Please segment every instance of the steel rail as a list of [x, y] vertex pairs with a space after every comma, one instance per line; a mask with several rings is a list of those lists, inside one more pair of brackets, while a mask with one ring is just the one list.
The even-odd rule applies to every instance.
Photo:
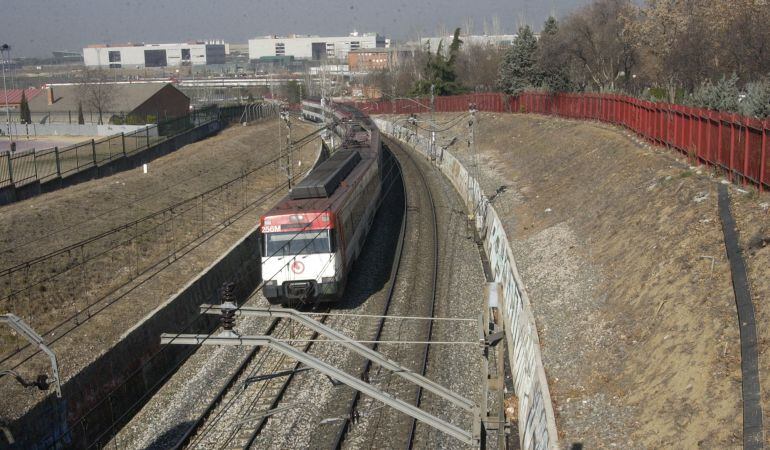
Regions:
[[[391, 156], [401, 178], [403, 190], [403, 206], [402, 217], [396, 251], [395, 252], [395, 259], [391, 268], [391, 274], [384, 309], [383, 316], [386, 316], [390, 308], [395, 291], [396, 280], [397, 280], [403, 253], [403, 246], [408, 216], [408, 196], [406, 188], [406, 184], [403, 180], [404, 173], [401, 164], [391, 151]], [[341, 448], [361, 396], [361, 392], [356, 390], [346, 409], [346, 418], [335, 434], [332, 447], [336, 449]], [[374, 340], [379, 340], [382, 334], [386, 318], [382, 317], [378, 322]], [[361, 371], [358, 378], [363, 379], [368, 373], [372, 364], [372, 359], [367, 359]], [[372, 346], [372, 350], [376, 350], [377, 346], [376, 344]], [[387, 147], [383, 141], [383, 144], [383, 150]]]
[[[434, 317], [436, 303], [439, 261], [438, 226], [435, 203], [424, 172], [419, 166], [414, 157], [406, 150], [401, 149], [413, 163], [420, 177], [428, 197], [431, 208], [434, 237], [434, 259], [432, 289], [432, 294], [429, 317]], [[425, 345], [423, 350], [420, 374], [424, 377], [426, 373], [429, 355], [430, 345]], [[407, 448], [410, 449], [413, 447], [417, 421], [415, 418], [412, 418], [410, 428], [409, 437], [407, 443]], [[418, 385], [415, 397], [415, 406], [419, 408], [421, 402], [423, 386]], [[434, 321], [428, 321], [428, 327], [426, 341], [432, 340]]]
[[[199, 417], [178, 441], [173, 447], [179, 449], [184, 447], [189, 444], [192, 439], [200, 431], [216, 408], [219, 406], [226, 395], [235, 385], [260, 351], [260, 347], [254, 347], [249, 352], [229, 378], [225, 384], [216, 394]], [[265, 334], [272, 334], [282, 319], [276, 317], [268, 326]]]
[[[283, 377], [278, 390], [273, 396], [268, 408], [269, 411], [275, 410], [280, 402], [295, 376], [298, 372], [302, 363], [299, 361], [295, 361], [292, 368], [288, 372], [287, 376]], [[250, 432], [243, 448], [250, 448], [263, 429], [271, 415], [269, 414], [263, 414], [259, 419]], [[305, 343], [301, 351], [303, 353], [308, 353], [313, 345], [312, 341]], [[311, 335], [313, 340], [318, 337], [318, 331], [313, 331]], [[322, 322], [326, 321], [327, 317], [323, 316], [320, 321]], [[252, 402], [252, 406], [259, 399], [255, 398]]]
[[[423, 185], [428, 194], [428, 198], [432, 214], [434, 236], [433, 241], [433, 248], [434, 260], [432, 277], [430, 318], [432, 318], [435, 304], [438, 269], [438, 238], [435, 205], [427, 182], [413, 157], [406, 152], [399, 144], [392, 141], [388, 144], [398, 147], [410, 160], [420, 175]], [[350, 418], [354, 416], [361, 393], [357, 390], [347, 410], [347, 419], [339, 430], [333, 445], [334, 449], [341, 449], [350, 424]], [[398, 250], [399, 264], [402, 251], [403, 236], [406, 227], [408, 202], [408, 194], [406, 190], [406, 183], [404, 183], [404, 217], [402, 224], [400, 246]], [[392, 282], [389, 288], [386, 307], [384, 316], [386, 316], [392, 301], [398, 267], [394, 266], [394, 272], [391, 277]], [[380, 340], [386, 318], [384, 317], [379, 321], [376, 337], [372, 340]], [[424, 378], [428, 345], [424, 351], [420, 377]], [[411, 447], [416, 420], [414, 416], [410, 430], [408, 447]], [[367, 376], [371, 366], [371, 361], [367, 360], [360, 378]], [[418, 394], [415, 406], [419, 408], [419, 399], [423, 388], [418, 384]], [[433, 321], [429, 321], [428, 341], [432, 333]], [[394, 160], [401, 168], [401, 164], [393, 153]], [[403, 178], [403, 168], [401, 172]]]

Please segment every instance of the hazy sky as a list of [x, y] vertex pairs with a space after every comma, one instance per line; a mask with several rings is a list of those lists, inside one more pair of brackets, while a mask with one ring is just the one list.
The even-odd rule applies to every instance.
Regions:
[[550, 13], [555, 12], [559, 16], [590, 0], [392, 0], [388, 1], [286, 0], [62, 0], [0, 0], [4, 5], [0, 10], [0, 42], [11, 44], [13, 56], [49, 56], [52, 50], [80, 50], [89, 43], [153, 42], [175, 42], [199, 39], [223, 39], [229, 42], [244, 43], [251, 37], [272, 34], [296, 34], [344, 35], [353, 30], [374, 31], [399, 39], [419, 35], [432, 35], [442, 24], [447, 28], [463, 25], [468, 17], [474, 21], [473, 32], [482, 33], [484, 20], [491, 22], [492, 17], [499, 17], [503, 32], [513, 32], [521, 21], [539, 26]]

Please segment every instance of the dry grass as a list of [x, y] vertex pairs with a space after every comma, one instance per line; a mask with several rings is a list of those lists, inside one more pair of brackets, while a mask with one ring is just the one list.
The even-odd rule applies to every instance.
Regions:
[[[504, 220], [535, 311], [563, 443], [582, 442], [586, 448], [696, 448], [740, 448], [742, 438], [739, 329], [729, 269], [717, 209], [716, 181], [706, 168], [690, 168], [685, 157], [677, 157], [666, 150], [638, 144], [619, 129], [599, 124], [525, 115], [481, 114], [478, 132], [482, 186], [490, 194], [503, 184], [511, 187], [495, 200], [495, 206]], [[768, 195], [744, 194], [733, 189], [732, 200], [749, 266], [761, 344], [766, 347], [770, 314], [764, 304], [770, 292], [770, 267]], [[759, 364], [765, 387], [770, 369], [770, 357], [763, 347]], [[468, 147], [463, 141], [449, 150], [469, 163]], [[447, 133], [466, 135], [462, 126]], [[763, 396], [766, 412], [769, 405], [766, 389]]]

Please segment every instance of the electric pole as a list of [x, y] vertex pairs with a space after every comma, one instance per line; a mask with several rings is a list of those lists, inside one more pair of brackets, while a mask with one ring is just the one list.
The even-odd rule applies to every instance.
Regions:
[[2, 70], [3, 86], [5, 97], [5, 104], [7, 124], [8, 136], [11, 143], [13, 142], [11, 127], [10, 111], [9, 108], [8, 92], [6, 84], [6, 66], [10, 52], [11, 47], [7, 44], [3, 44], [0, 47], [0, 57], [2, 57]]
[[429, 155], [431, 160], [435, 160], [435, 131], [436, 127], [435, 122], [435, 85], [431, 84], [430, 116], [431, 128], [431, 137]]
[[288, 110], [281, 112], [281, 117], [286, 124], [287, 128], [286, 145], [287, 143], [286, 162], [286, 172], [288, 187], [290, 191], [292, 188], [292, 177], [293, 173], [292, 160], [293, 146], [291, 138], [291, 126], [290, 119]]

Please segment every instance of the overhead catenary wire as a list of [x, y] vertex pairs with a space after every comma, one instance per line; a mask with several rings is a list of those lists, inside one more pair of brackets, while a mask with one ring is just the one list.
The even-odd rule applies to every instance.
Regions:
[[[67, 251], [81, 246], [120, 231], [137, 224], [151, 219], [180, 207], [235, 183], [248, 176], [258, 171], [263, 169], [279, 160], [280, 156], [277, 157], [250, 169], [237, 177], [228, 180], [203, 192], [179, 201], [154, 212], [112, 228], [90, 237], [34, 258], [0, 270], [0, 274], [26, 267], [33, 263], [55, 256]], [[9, 252], [29, 244], [28, 242], [9, 249], [2, 250], [4, 252]], [[200, 176], [197, 175], [178, 182], [170, 187], [182, 184], [192, 178]], [[88, 222], [86, 221], [58, 230], [63, 231], [70, 228]], [[50, 233], [42, 237], [47, 237], [56, 233]], [[122, 205], [118, 210], [126, 207], [129, 205]], [[151, 195], [158, 195], [162, 191]], [[104, 213], [115, 212], [113, 210]]]
[[[140, 277], [130, 280], [86, 306], [84, 310], [90, 312], [88, 316], [79, 320], [73, 327], [63, 332], [59, 332], [63, 326], [73, 321], [80, 313], [74, 314], [66, 318], [53, 327], [41, 334], [45, 336], [55, 334], [54, 338], [48, 341], [51, 346], [95, 317], [101, 312], [119, 301], [161, 272], [162, 268], [121, 294], [111, 301], [103, 305], [94, 311], [89, 311], [92, 307], [97, 305], [116, 292], [127, 286]], [[240, 218], [250, 209], [261, 204], [264, 200], [276, 194], [287, 185], [284, 183], [250, 204], [244, 209], [233, 214], [231, 218]], [[229, 225], [218, 224], [208, 230], [209, 235], [189, 249], [178, 254], [182, 257], [195, 249], [229, 227]], [[165, 257], [145, 269], [139, 276], [143, 276], [159, 266], [164, 265], [163, 269], [169, 265]], [[2, 364], [31, 346], [27, 344], [17, 350], [6, 355], [0, 360]], [[36, 350], [14, 366], [14, 369], [19, 367], [34, 356], [38, 354], [41, 350]]]
[[[391, 179], [390, 183], [387, 188], [382, 191], [384, 192], [378, 201], [378, 206], [382, 201], [383, 197], [388, 194], [394, 185], [396, 180], [387, 176], [395, 170], [395, 166], [393, 163], [389, 168], [386, 174], [386, 177]], [[183, 330], [187, 330], [194, 322], [200, 318], [200, 316], [196, 316], [196, 318], [189, 322], [187, 326], [185, 326]], [[155, 357], [166, 348], [167, 348], [168, 343], [159, 349], [151, 358], [151, 359]], [[238, 274], [237, 278], [240, 278], [243, 274], [243, 268], [240, 268]], [[259, 286], [255, 289], [255, 293], [259, 290]], [[182, 334], [182, 331], [176, 335]], [[271, 255], [267, 258], [275, 256]], [[252, 298], [253, 294], [248, 298]], [[142, 397], [146, 399], [146, 395]], [[311, 245], [309, 243], [305, 245]], [[136, 370], [142, 370], [140, 368]], [[299, 233], [300, 231], [296, 232]]]
[[[387, 168], [384, 168], [384, 175], [382, 178], [390, 180], [390, 183], [383, 189], [378, 201], [377, 208], [378, 210], [380, 205], [389, 194], [393, 187], [396, 183], [397, 179], [390, 176], [393, 172], [393, 171], [399, 169], [395, 163], [391, 163]], [[257, 287], [252, 295], [243, 303], [245, 304], [250, 299], [259, 291], [259, 287]], [[304, 230], [308, 226], [304, 226], [303, 228], [295, 233], [295, 236]], [[283, 270], [289, 262], [287, 261], [279, 270]], [[200, 440], [197, 435], [195, 441], [199, 442]], [[306, 248], [310, 243], [308, 241], [305, 245]], [[268, 258], [275, 255], [275, 253], [268, 256]], [[264, 280], [270, 279], [267, 277], [263, 277]], [[316, 235], [317, 237], [320, 233], [320, 230]], [[261, 287], [264, 283], [264, 281], [260, 285]]]
[[300, 315], [316, 316], [321, 315], [348, 317], [369, 318], [385, 318], [389, 319], [414, 320], [446, 321], [470, 322], [477, 323], [477, 319], [458, 318], [446, 317], [409, 316], [389, 315], [358, 314], [346, 313], [321, 313], [299, 312]]
[[[2, 253], [12, 252], [38, 242], [43, 239], [53, 236], [61, 232], [75, 228], [113, 213], [122, 209], [131, 208], [146, 208], [142, 202], [163, 194], [167, 194], [169, 190], [184, 185], [191, 180], [200, 177], [200, 174], [194, 174], [181, 180], [161, 186], [156, 190], [144, 196], [133, 199], [118, 206], [96, 214], [78, 222], [56, 229], [47, 233], [22, 242], [14, 246], [2, 250]], [[224, 167], [227, 162], [208, 167], [209, 170], [216, 169]]]
[[[0, 275], [8, 274], [16, 270], [24, 269], [37, 262], [59, 255], [115, 233], [126, 229], [137, 224], [157, 217], [207, 195], [211, 194], [227, 186], [231, 185], [281, 159], [281, 157], [280, 155], [249, 170], [244, 172], [239, 176], [226, 181], [199, 194], [177, 202], [160, 210], [154, 212], [134, 220], [130, 221], [85, 239], [45, 254], [4, 269], [0, 269]], [[122, 242], [117, 245], [106, 250], [113, 249], [125, 243]], [[313, 136], [318, 133], [316, 131], [307, 136]], [[104, 253], [100, 253], [93, 256], [99, 256]], [[43, 282], [50, 279], [39, 280]], [[304, 145], [312, 141], [306, 141]], [[12, 295], [19, 292], [15, 291]]]
[[318, 343], [330, 343], [335, 344], [345, 342], [353, 342], [363, 344], [391, 344], [396, 345], [400, 344], [415, 345], [479, 345], [479, 341], [413, 341], [391, 340], [352, 340], [354, 341], [331, 339], [274, 339], [275, 341], [287, 343], [291, 344], [296, 343], [305, 343], [309, 342]]
[[[100, 303], [108, 297], [124, 288], [142, 276], [166, 262], [164, 267], [170, 265], [165, 257], [145, 269], [135, 277], [124, 283], [87, 305], [84, 310], [88, 313], [87, 317], [79, 320], [72, 328], [56, 335], [49, 343], [53, 344], [84, 324], [108, 307], [120, 300], [129, 294], [159, 273], [161, 269], [109, 302], [99, 308], [95, 311], [91, 311], [92, 307]], [[240, 210], [228, 217], [228, 221], [233, 219], [242, 217], [249, 208], [257, 206], [267, 199], [274, 195], [287, 184], [283, 183], [266, 194], [261, 196], [254, 201], [246, 205]], [[214, 227], [207, 230], [203, 235], [217, 229], [213, 234], [182, 253], [181, 257], [195, 249], [226, 228], [230, 225], [225, 223], [224, 227], [220, 228], [221, 224], [217, 223]], [[65, 325], [80, 316], [80, 311], [61, 321], [52, 328], [44, 332], [43, 335], [48, 335], [57, 332]], [[5, 362], [30, 347], [30, 343], [25, 345], [10, 353], [4, 356], [0, 359], [0, 363]], [[39, 353], [39, 349], [15, 365], [14, 369], [19, 367], [34, 356]], [[258, 168], [253, 170], [252, 173], [267, 166], [271, 162], [267, 162]], [[301, 173], [294, 178], [299, 178], [305, 173]], [[224, 183], [228, 184], [242, 177]], [[213, 192], [218, 188], [214, 188], [207, 192]], [[157, 216], [161, 212], [156, 212], [152, 216]], [[49, 280], [39, 281], [36, 285]], [[280, 156], [275, 158], [279, 160]], [[121, 229], [127, 225], [124, 224]], [[76, 246], [72, 248], [77, 248], [80, 246]]]
[[[387, 169], [383, 167], [381, 171], [383, 174], [382, 179], [389, 179], [390, 183], [386, 188], [382, 190], [375, 210], [379, 209], [380, 205], [389, 194], [392, 188], [396, 184], [396, 179], [390, 176], [397, 167], [396, 163], [391, 163]], [[263, 281], [245, 301], [238, 309], [242, 308], [257, 292], [259, 292], [260, 287], [264, 285], [264, 280], [270, 279], [276, 275], [288, 265], [290, 261], [288, 261], [280, 267], [276, 273], [275, 273], [270, 277], [263, 277]], [[206, 434], [207, 430], [202, 433], [196, 434], [195, 443], [200, 442]], [[291, 241], [300, 233], [304, 232], [307, 229], [308, 225], [304, 225], [301, 229], [296, 231], [294, 235], [290, 240]], [[309, 240], [299, 252], [301, 253], [311, 244], [312, 240]], [[278, 250], [267, 257], [269, 259], [275, 256], [280, 250]], [[319, 236], [322, 231], [322, 229], [316, 233], [315, 238]], [[331, 258], [326, 262], [327, 266], [331, 261]], [[281, 247], [284, 249], [288, 242]], [[218, 414], [219, 415], [224, 414], [224, 411]]]

